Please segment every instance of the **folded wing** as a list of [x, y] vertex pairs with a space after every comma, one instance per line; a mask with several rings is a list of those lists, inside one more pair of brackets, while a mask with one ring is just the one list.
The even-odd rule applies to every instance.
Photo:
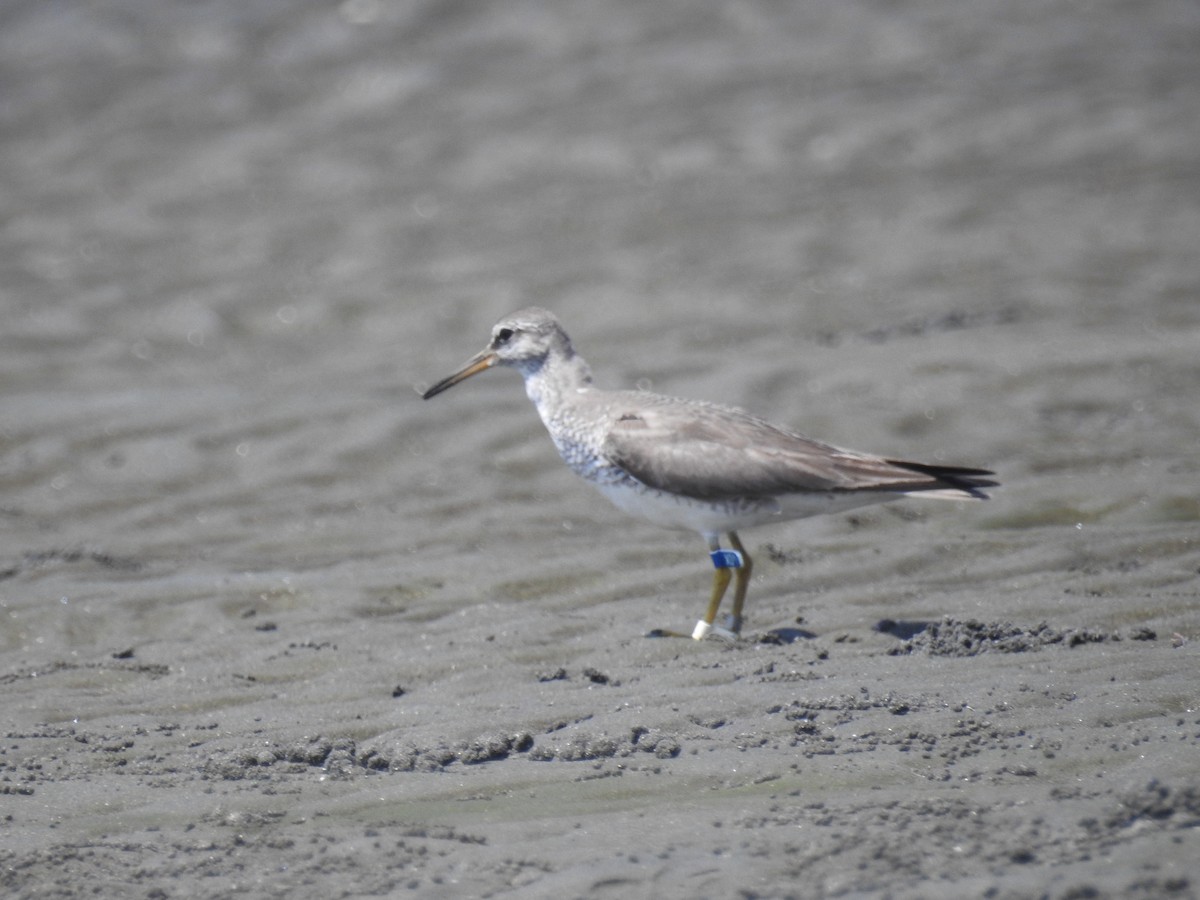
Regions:
[[739, 497], [766, 497], [798, 492], [848, 492], [869, 491], [891, 493], [923, 492], [930, 496], [957, 499], [987, 499], [981, 488], [995, 485], [987, 470], [911, 463], [845, 450], [788, 432], [739, 410], [696, 402], [673, 401], [662, 405], [640, 405], [616, 416], [602, 447], [606, 456], [649, 487], [706, 500]]

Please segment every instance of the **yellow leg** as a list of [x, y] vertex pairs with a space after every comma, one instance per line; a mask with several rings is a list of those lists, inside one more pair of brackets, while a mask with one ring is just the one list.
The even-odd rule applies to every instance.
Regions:
[[[709, 540], [710, 550], [713, 554], [715, 570], [709, 602], [704, 616], [697, 624], [690, 637], [699, 641], [712, 634], [728, 639], [735, 639], [740, 632], [744, 604], [750, 578], [752, 563], [736, 532], [729, 532], [728, 537], [737, 555], [736, 562], [727, 558], [734, 555], [722, 550], [714, 535]], [[736, 569], [736, 577], [732, 612], [727, 618], [727, 627], [715, 625], [719, 609], [734, 574], [730, 569]], [[659, 637], [676, 637], [685, 636], [677, 632], [655, 628], [648, 636]]]
[[719, 568], [714, 570], [714, 579], [709, 603], [703, 621], [710, 626], [714, 624], [718, 611], [731, 579], [731, 571], [727, 568]]
[[732, 574], [730, 568], [716, 568], [714, 574], [714, 579], [709, 603], [703, 619], [698, 622], [695, 629], [691, 635], [664, 629], [653, 629], [648, 636], [655, 637], [691, 637], [697, 640], [702, 640], [712, 630], [720, 605], [732, 578]]
[[[734, 551], [722, 551], [715, 535], [710, 536], [709, 545], [715, 569], [713, 587], [706, 614], [697, 624], [692, 634], [693, 639], [700, 640], [712, 634], [728, 639], [735, 639], [740, 631], [742, 609], [744, 605], [750, 570], [750, 562], [736, 533], [728, 532]], [[737, 569], [733, 612], [728, 618], [728, 627], [716, 626], [716, 617], [732, 576], [730, 569]]]
[[729, 532], [728, 536], [733, 547], [742, 556], [742, 564], [736, 571], [736, 577], [733, 604], [728, 624], [729, 629], [734, 635], [739, 634], [742, 624], [743, 610], [752, 570], [752, 560], [735, 532]]

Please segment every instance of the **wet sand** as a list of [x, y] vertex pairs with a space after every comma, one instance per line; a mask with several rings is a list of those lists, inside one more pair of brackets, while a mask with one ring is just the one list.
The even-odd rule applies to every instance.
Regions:
[[[1194, 897], [1199, 893], [1200, 717], [1197, 700], [1200, 575], [1200, 163], [1200, 17], [1192, 3], [822, 5], [708, 4], [153, 4], [132, 1], [99, 6], [9, 3], [0, 27], [4, 173], [0, 306], [0, 686], [5, 700], [0, 770], [0, 885], [8, 897], [249, 897]], [[906, 458], [996, 468], [1004, 486], [979, 505], [912, 501], [743, 534], [757, 564], [741, 643], [648, 639], [651, 628], [689, 629], [702, 610], [711, 570], [699, 539], [630, 522], [562, 467], [512, 372], [487, 373], [426, 404], [415, 393], [478, 350], [497, 316], [533, 302], [556, 310], [602, 382], [733, 403], [834, 443]]]

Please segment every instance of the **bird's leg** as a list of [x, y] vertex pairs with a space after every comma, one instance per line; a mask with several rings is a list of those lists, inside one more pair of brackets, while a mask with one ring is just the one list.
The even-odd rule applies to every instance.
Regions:
[[[740, 629], [740, 618], [741, 604], [744, 600], [745, 588], [742, 575], [742, 569], [745, 565], [742, 550], [724, 550], [720, 548], [717, 538], [714, 536], [709, 539], [710, 555], [715, 569], [713, 585], [709, 603], [705, 615], [697, 624], [692, 634], [693, 639], [700, 640], [713, 633], [726, 638], [736, 638], [737, 631], [713, 625], [732, 576], [731, 569], [738, 569], [738, 578], [735, 596], [737, 625]], [[740, 542], [733, 533], [729, 534], [739, 549]]]
[[[712, 635], [729, 640], [735, 640], [740, 630], [743, 607], [750, 574], [751, 562], [736, 533], [728, 532], [730, 540], [736, 549], [730, 550], [721, 548], [716, 535], [709, 536], [710, 557], [715, 569], [710, 599], [704, 617], [698, 621], [690, 636], [697, 641]], [[715, 621], [722, 601], [734, 574], [732, 570], [736, 570], [735, 592], [733, 611], [727, 618], [727, 626], [716, 625]], [[662, 629], [653, 629], [647, 637], [687, 637], [683, 633]]]
[[742, 623], [744, 604], [752, 570], [752, 559], [742, 544], [737, 534], [731, 531], [728, 535], [731, 544], [741, 558], [741, 565], [737, 566], [732, 610], [727, 619], [727, 629], [735, 635], [740, 634]]
[[[715, 568], [713, 584], [709, 603], [704, 617], [698, 621], [691, 634], [665, 629], [654, 629], [648, 633], [647, 637], [690, 637], [700, 641], [711, 633], [718, 636], [731, 639], [737, 636], [722, 627], [714, 625], [717, 613], [732, 577], [731, 568], [735, 568], [731, 560], [723, 564], [717, 560], [727, 559], [732, 560], [733, 552], [717, 548], [711, 552]], [[729, 553], [729, 558], [720, 556]]]
[[705, 615], [697, 624], [692, 635], [693, 639], [700, 640], [706, 637], [713, 631], [715, 619], [721, 602], [731, 579], [731, 573], [728, 567], [720, 567], [715, 570], [713, 584], [709, 603]]

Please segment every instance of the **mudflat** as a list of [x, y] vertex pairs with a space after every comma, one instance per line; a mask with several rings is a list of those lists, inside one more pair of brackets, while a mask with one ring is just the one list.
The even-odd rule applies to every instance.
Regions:
[[[1200, 193], [1199, 17], [1191, 3], [1068, 3], [768, 4], [155, 4], [134, 1], [95, 8], [16, 2], [3, 13], [3, 234], [0, 352], [0, 885], [8, 897], [633, 897], [1195, 897], [1200, 806], [1197, 609], [1200, 598]], [[602, 383], [737, 404], [824, 441], [896, 457], [995, 468], [1002, 486], [986, 504], [914, 500], [742, 534], [757, 563], [741, 642], [647, 639], [652, 628], [689, 630], [703, 609], [711, 571], [702, 541], [628, 520], [562, 466], [512, 372], [489, 372], [426, 404], [417, 393], [479, 350], [498, 316], [532, 302], [556, 311]]]

